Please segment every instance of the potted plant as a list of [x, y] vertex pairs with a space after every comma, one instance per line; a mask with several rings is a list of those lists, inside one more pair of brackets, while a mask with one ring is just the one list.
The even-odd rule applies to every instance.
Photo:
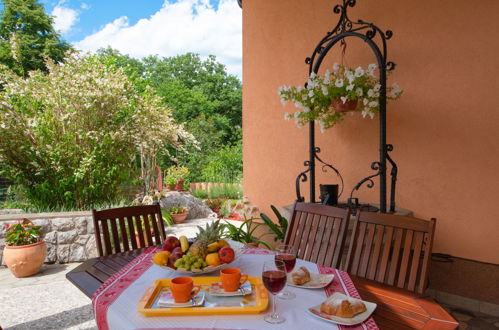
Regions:
[[[167, 169], [167, 177], [170, 177], [176, 180], [176, 185], [175, 189], [178, 191], [183, 191], [184, 186], [184, 182], [187, 177], [189, 173], [189, 171], [187, 167], [183, 166], [172, 166]], [[173, 179], [172, 181], [169, 182], [173, 182]]]
[[183, 222], [187, 217], [188, 216], [187, 207], [173, 206], [167, 209], [167, 213], [169, 213], [175, 224], [179, 224]]
[[[300, 111], [295, 112], [293, 116], [286, 112], [285, 119], [295, 118], [297, 125], [301, 127], [307, 122], [314, 121], [318, 122], [322, 131], [333, 126], [342, 120], [348, 111], [360, 111], [364, 117], [368, 116], [372, 118], [379, 112], [379, 102], [381, 85], [374, 73], [376, 65], [371, 63], [366, 70], [359, 66], [355, 70], [342, 65], [334, 64], [332, 72], [326, 71], [323, 77], [312, 73], [305, 87], [283, 86], [278, 90], [283, 104], [290, 100]], [[398, 99], [401, 95], [403, 90], [395, 83], [387, 89], [387, 99]]]
[[47, 248], [46, 244], [41, 238], [40, 226], [36, 226], [28, 219], [24, 219], [15, 224], [7, 225], [6, 236], [5, 240], [7, 244], [4, 249], [3, 256], [8, 267], [15, 277], [26, 277], [38, 273], [44, 262], [47, 252]]
[[280, 213], [274, 205], [271, 205], [271, 208], [276, 216], [278, 221], [275, 223], [266, 215], [264, 213], [260, 213], [261, 218], [272, 232], [275, 236], [273, 241], [279, 241], [277, 240], [283, 241], [285, 238], [286, 233], [288, 226], [288, 220], [280, 214]]
[[239, 227], [225, 220], [225, 223], [220, 224], [221, 228], [221, 237], [224, 238], [229, 239], [243, 243], [251, 247], [258, 247], [259, 243], [263, 245], [269, 249], [271, 249], [271, 246], [260, 238], [266, 234], [259, 237], [254, 236], [254, 233], [257, 228], [266, 224], [253, 221], [259, 218], [248, 218], [243, 221]]
[[167, 186], [169, 191], [174, 191], [176, 189], [177, 179], [175, 177], [168, 175], [165, 180], [165, 182]]

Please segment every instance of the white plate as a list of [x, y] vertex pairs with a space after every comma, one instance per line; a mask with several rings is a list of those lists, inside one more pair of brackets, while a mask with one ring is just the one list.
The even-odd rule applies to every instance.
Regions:
[[227, 297], [234, 296], [243, 296], [248, 295], [252, 293], [252, 286], [250, 282], [246, 281], [238, 290], [231, 292], [225, 292], [223, 288], [222, 283], [218, 282], [212, 283], [210, 289], [210, 294], [213, 296], [223, 296]]
[[186, 303], [175, 303], [173, 296], [171, 292], [172, 291], [165, 291], [161, 293], [157, 303], [159, 307], [168, 308], [176, 308], [195, 307], [202, 306], [204, 302], [205, 295], [203, 292], [199, 293]]
[[308, 282], [302, 285], [298, 285], [293, 283], [291, 273], [288, 273], [287, 284], [294, 287], [312, 289], [323, 288], [330, 284], [333, 280], [335, 275], [331, 274], [324, 274], [310, 273], [311, 280]]
[[356, 315], [352, 318], [343, 318], [332, 315], [327, 314], [320, 311], [320, 304], [312, 307], [307, 310], [307, 311], [314, 316], [329, 322], [342, 325], [355, 325], [364, 322], [373, 312], [377, 308], [377, 304], [350, 297], [340, 293], [336, 292], [325, 301], [330, 301], [339, 299], [341, 300], [349, 298], [355, 300], [360, 301], [364, 303], [366, 307], [366, 311], [362, 313]]
[[[222, 264], [218, 266], [208, 266], [203, 269], [205, 270], [201, 270], [187, 271], [186, 269], [180, 268], [174, 269], [166, 266], [162, 266], [156, 265], [159, 267], [172, 271], [183, 274], [194, 275], [199, 275], [213, 272], [221, 269], [230, 264]], [[242, 243], [231, 240], [227, 240], [230, 246], [234, 251], [234, 259], [231, 263], [238, 259], [242, 254], [242, 249], [246, 246]]]

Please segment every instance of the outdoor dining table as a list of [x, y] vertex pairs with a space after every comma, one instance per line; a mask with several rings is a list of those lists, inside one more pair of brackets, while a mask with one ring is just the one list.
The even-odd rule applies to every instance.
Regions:
[[[445, 310], [430, 298], [361, 278], [350, 276], [345, 272], [298, 259], [296, 267], [305, 266], [312, 272], [334, 274], [334, 281], [324, 289], [306, 289], [287, 286], [286, 289], [296, 294], [296, 298], [289, 300], [278, 300], [278, 312], [288, 319], [283, 323], [276, 325], [268, 324], [263, 320], [264, 314], [147, 317], [137, 313], [137, 303], [147, 289], [156, 279], [177, 277], [179, 274], [152, 264], [152, 255], [159, 249], [155, 248], [144, 248], [126, 252], [88, 260], [66, 274], [67, 278], [92, 300], [92, 308], [99, 329], [164, 329], [168, 328], [187, 329], [335, 329], [336, 325], [317, 318], [306, 311], [309, 307], [319, 304], [334, 292], [339, 292], [357, 298], [376, 303], [377, 307], [372, 316], [358, 326], [350, 327], [337, 327], [345, 329], [455, 329], [459, 325]], [[234, 261], [231, 266], [241, 268], [242, 272], [254, 277], [260, 277], [262, 263], [273, 258], [272, 251], [262, 249], [244, 248], [241, 257]], [[217, 272], [202, 276], [218, 276]]]

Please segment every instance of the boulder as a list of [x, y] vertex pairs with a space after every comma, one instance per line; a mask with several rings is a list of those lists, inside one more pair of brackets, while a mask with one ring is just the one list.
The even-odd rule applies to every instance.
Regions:
[[50, 222], [48, 219], [36, 219], [32, 221], [35, 224], [33, 225], [41, 226], [40, 230], [42, 234], [45, 234], [51, 231], [51, 227]]
[[55, 232], [49, 232], [43, 236], [43, 238], [47, 243], [56, 244], [57, 242], [57, 233]]
[[213, 211], [200, 200], [189, 193], [183, 192], [171, 191], [161, 198], [160, 203], [161, 208], [166, 210], [170, 207], [175, 206], [187, 207], [189, 214], [187, 219], [191, 219], [206, 218], [212, 217], [216, 218], [218, 216]]
[[57, 246], [54, 244], [50, 243], [46, 241], [47, 249], [47, 255], [45, 261], [45, 263], [52, 264], [56, 262], [57, 258]]
[[72, 231], [62, 232], [58, 232], [57, 235], [57, 240], [58, 244], [67, 244], [72, 243], [77, 236], [77, 234], [76, 230], [70, 230]]
[[96, 240], [94, 235], [91, 235], [88, 240], [85, 247], [87, 258], [94, 258], [98, 256], [98, 253], [96, 245]]
[[69, 262], [78, 262], [85, 261], [86, 259], [86, 255], [84, 246], [72, 245], [70, 249], [69, 260]]
[[66, 244], [64, 245], [58, 245], [57, 248], [57, 259], [59, 263], [68, 263], [69, 261], [70, 248], [70, 244]]

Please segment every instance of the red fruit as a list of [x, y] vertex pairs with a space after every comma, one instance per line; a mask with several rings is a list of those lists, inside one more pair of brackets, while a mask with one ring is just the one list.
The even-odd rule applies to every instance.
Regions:
[[176, 269], [176, 267], [174, 265], [175, 261], [183, 257], [183, 253], [181, 252], [175, 252], [171, 254], [168, 259], [167, 266], [171, 268]]
[[180, 246], [180, 241], [174, 236], [171, 236], [167, 237], [163, 244], [163, 248], [164, 250], [172, 252], [175, 248]]
[[225, 263], [227, 264], [233, 261], [235, 257], [235, 253], [233, 249], [231, 247], [227, 246], [226, 246], [222, 248], [221, 248], [218, 253], [218, 256], [221, 263]]
[[181, 247], [177, 247], [173, 249], [172, 254], [179, 253], [182, 255], [184, 254]]

